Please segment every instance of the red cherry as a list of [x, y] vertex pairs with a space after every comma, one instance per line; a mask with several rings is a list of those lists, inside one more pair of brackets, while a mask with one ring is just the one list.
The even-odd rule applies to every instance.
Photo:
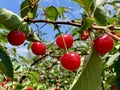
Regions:
[[84, 33], [80, 34], [82, 40], [86, 40], [90, 35], [89, 33], [83, 34]]
[[62, 35], [59, 35], [56, 39], [56, 43], [59, 47], [60, 48], [65, 49], [65, 44], [64, 46], [63, 37], [67, 48], [67, 49], [71, 47], [73, 44], [73, 39], [72, 35], [68, 34], [64, 34], [62, 39]]
[[11, 79], [7, 77], [5, 80], [8, 82], [12, 80]]
[[9, 33], [7, 37], [9, 43], [15, 46], [18, 46], [22, 44], [22, 42], [23, 44], [26, 38], [26, 35], [22, 32], [18, 30], [15, 30], [10, 32]]
[[31, 87], [27, 87], [27, 89], [25, 90], [33, 90], [33, 88]]
[[46, 45], [43, 43], [39, 42], [35, 42], [33, 43], [31, 48], [33, 53], [36, 55], [44, 55], [46, 51]]
[[102, 34], [102, 35], [94, 40], [94, 48], [97, 49], [95, 50], [99, 52], [100, 55], [101, 53], [101, 55], [106, 53], [110, 51], [113, 47], [114, 46], [114, 42], [112, 38], [112, 37], [107, 34]]
[[5, 87], [6, 83], [5, 81], [0, 84], [2, 85], [0, 86]]
[[116, 87], [113, 83], [111, 88], [112, 90], [116, 90]]
[[75, 52], [71, 52], [67, 54], [64, 54], [61, 58], [61, 60], [60, 60], [63, 67], [68, 70], [73, 71], [74, 71], [79, 68], [81, 61], [81, 57]]
[[60, 88], [58, 87], [56, 88], [54, 89], [56, 90], [60, 90]]

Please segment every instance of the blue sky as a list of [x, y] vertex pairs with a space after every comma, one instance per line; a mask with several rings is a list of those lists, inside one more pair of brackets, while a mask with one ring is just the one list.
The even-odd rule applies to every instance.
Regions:
[[[68, 7], [73, 9], [73, 11], [71, 13], [74, 15], [72, 16], [69, 14], [67, 14], [69, 18], [67, 18], [67, 20], [74, 19], [76, 18], [74, 17], [79, 18], [81, 17], [79, 12], [81, 11], [79, 10], [80, 8], [75, 2], [71, 2], [71, 0], [63, 0], [65, 1], [61, 0], [41, 0], [40, 5], [40, 6], [45, 7], [53, 5], [54, 6], [59, 7], [63, 6], [64, 7]], [[20, 5], [23, 0], [0, 0], [0, 6], [1, 8], [5, 8], [9, 10], [13, 11], [13, 12], [18, 14], [18, 13], [20, 10]], [[53, 29], [54, 28], [49, 25], [46, 25], [43, 29], [42, 27], [42, 32], [47, 33], [47, 36], [43, 37], [44, 38], [47, 40], [52, 40], [52, 42], [54, 38], [53, 38], [57, 32], [58, 31], [54, 31]], [[67, 30], [66, 25], [65, 27], [61, 27], [62, 31], [65, 32], [66, 28]], [[32, 25], [30, 26], [34, 29], [38, 29], [34, 26], [36, 25]], [[44, 24], [39, 24], [39, 26], [41, 26]]]

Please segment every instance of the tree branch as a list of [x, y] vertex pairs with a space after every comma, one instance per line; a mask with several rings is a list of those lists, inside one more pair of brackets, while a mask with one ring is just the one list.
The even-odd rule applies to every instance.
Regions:
[[[33, 66], [40, 61], [46, 57], [53, 53], [53, 51], [49, 52], [49, 54], [46, 54], [35, 61], [30, 65]], [[58, 48], [56, 49], [54, 50], [56, 50], [60, 49]]]
[[69, 21], [58, 21], [46, 20], [38, 20], [29, 19], [25, 20], [26, 22], [39, 23], [45, 23], [58, 24], [70, 25], [78, 27], [81, 27], [81, 23], [77, 23], [73, 20]]

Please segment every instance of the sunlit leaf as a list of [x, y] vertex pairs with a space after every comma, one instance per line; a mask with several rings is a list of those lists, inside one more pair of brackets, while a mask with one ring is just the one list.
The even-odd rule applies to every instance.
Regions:
[[93, 50], [93, 52], [88, 62], [87, 63], [87, 64], [82, 73], [80, 71], [80, 73], [77, 77], [76, 75], [75, 81], [74, 81], [72, 86], [70, 90], [97, 90], [100, 85], [101, 79], [100, 75], [101, 77], [101, 71], [102, 67], [101, 69], [101, 63], [100, 58], [97, 53], [97, 52]]
[[95, 12], [94, 15], [95, 18], [98, 24], [102, 25], [106, 25], [107, 23], [107, 15], [108, 17], [107, 12], [104, 7], [100, 6], [102, 7], [98, 7]]
[[90, 28], [93, 23], [94, 23], [94, 19], [86, 18], [85, 18], [83, 22], [83, 24], [81, 28], [81, 30], [84, 30]]
[[93, 0], [95, 7], [98, 7], [102, 5], [107, 1], [105, 0]]
[[58, 12], [57, 8], [53, 7], [55, 6], [52, 6], [45, 8], [44, 12], [45, 11], [46, 18], [52, 20], [56, 20], [58, 16]]
[[93, 0], [72, 0], [76, 2], [81, 6], [87, 11], [89, 11], [90, 8], [93, 2]]
[[120, 53], [116, 53], [110, 57], [106, 63], [106, 67], [111, 67], [109, 66], [113, 65], [116, 60], [120, 55]]

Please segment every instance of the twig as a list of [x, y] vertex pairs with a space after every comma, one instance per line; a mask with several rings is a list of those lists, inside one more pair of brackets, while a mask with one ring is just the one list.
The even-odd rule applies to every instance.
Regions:
[[[53, 53], [53, 51], [52, 51], [50, 52], [48, 53], [50, 54], [46, 54], [32, 63], [31, 66], [33, 66], [40, 61], [46, 57]], [[60, 48], [55, 49], [58, 50]]]
[[77, 23], [72, 20], [70, 21], [58, 21], [46, 20], [38, 20], [29, 19], [25, 20], [26, 22], [39, 23], [45, 23], [58, 24], [70, 25], [74, 26], [81, 27], [81, 23]]

